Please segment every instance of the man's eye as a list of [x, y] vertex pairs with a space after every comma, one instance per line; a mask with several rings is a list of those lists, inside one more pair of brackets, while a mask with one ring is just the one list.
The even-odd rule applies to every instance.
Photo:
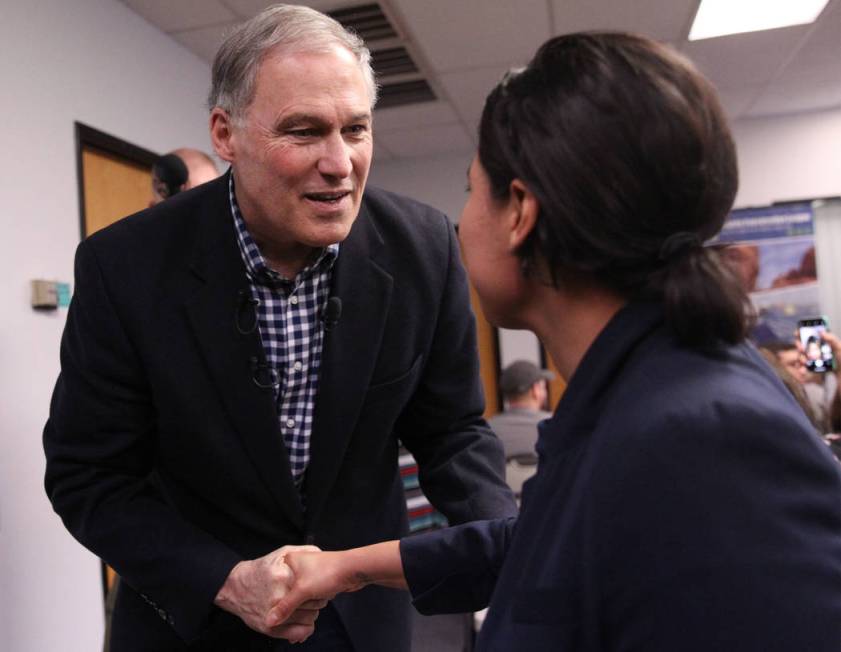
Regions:
[[355, 135], [359, 135], [364, 134], [367, 130], [367, 126], [360, 124], [358, 125], [352, 125], [346, 128], [345, 132]]
[[295, 137], [305, 138], [309, 137], [313, 137], [317, 135], [317, 130], [310, 128], [306, 128], [304, 129], [295, 129], [287, 130], [285, 134]]

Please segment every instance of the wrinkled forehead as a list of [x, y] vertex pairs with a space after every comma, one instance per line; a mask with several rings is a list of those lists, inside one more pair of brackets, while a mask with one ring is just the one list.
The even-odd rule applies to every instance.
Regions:
[[344, 76], [357, 74], [364, 85], [371, 109], [376, 99], [376, 86], [369, 69], [352, 50], [343, 44], [338, 42], [316, 43], [303, 41], [275, 45], [262, 54], [259, 60], [255, 77], [255, 95], [258, 90], [261, 78], [266, 77], [263, 73], [274, 65], [291, 62], [294, 67], [296, 62], [305, 59], [312, 66], [316, 66], [336, 83]]

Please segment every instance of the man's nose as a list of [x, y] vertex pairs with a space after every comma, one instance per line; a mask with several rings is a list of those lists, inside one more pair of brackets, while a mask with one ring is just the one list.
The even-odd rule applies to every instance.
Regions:
[[346, 178], [350, 176], [353, 168], [351, 157], [352, 151], [351, 147], [340, 134], [334, 134], [325, 139], [324, 144], [324, 148], [318, 162], [318, 169], [321, 174], [328, 176], [339, 178]]

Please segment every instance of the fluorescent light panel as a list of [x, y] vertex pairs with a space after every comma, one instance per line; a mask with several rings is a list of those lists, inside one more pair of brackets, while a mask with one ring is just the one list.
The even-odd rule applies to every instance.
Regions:
[[689, 40], [698, 40], [732, 34], [757, 31], [810, 23], [816, 20], [827, 4], [829, 0], [702, 0], [689, 34]]

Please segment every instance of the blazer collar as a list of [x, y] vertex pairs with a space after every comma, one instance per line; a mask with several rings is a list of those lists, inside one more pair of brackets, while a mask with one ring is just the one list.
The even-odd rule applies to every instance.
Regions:
[[[636, 349], [663, 321], [663, 310], [661, 305], [653, 302], [631, 302], [622, 308], [607, 324], [588, 349], [571, 379], [551, 419], [541, 423], [539, 429], [541, 434], [537, 446], [540, 455], [567, 450], [575, 446], [592, 431], [601, 414], [600, 407], [622, 367]], [[545, 430], [549, 436], [542, 436]]]

